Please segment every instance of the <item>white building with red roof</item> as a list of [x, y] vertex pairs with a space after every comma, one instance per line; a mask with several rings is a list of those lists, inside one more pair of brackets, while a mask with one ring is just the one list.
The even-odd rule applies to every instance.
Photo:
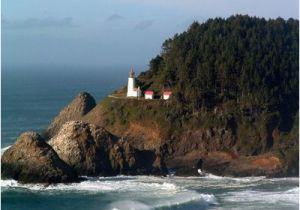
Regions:
[[145, 98], [146, 99], [153, 99], [154, 95], [154, 93], [155, 92], [148, 90], [144, 92]]
[[164, 91], [163, 94], [163, 98], [164, 100], [168, 100], [171, 96], [172, 95], [172, 91]]

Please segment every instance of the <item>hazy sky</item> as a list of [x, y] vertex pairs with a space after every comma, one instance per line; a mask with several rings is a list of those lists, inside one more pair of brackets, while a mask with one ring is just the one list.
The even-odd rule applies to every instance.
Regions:
[[298, 0], [167, 0], [50, 0], [46, 1], [40, 0], [2, 0], [2, 64], [7, 65], [22, 65], [26, 64], [43, 65], [56, 65], [109, 66], [122, 65], [145, 66], [152, 57], [159, 53], [162, 42], [176, 33], [184, 31], [193, 20], [204, 21], [209, 18], [217, 17], [227, 17], [234, 14], [246, 14], [268, 18], [275, 18], [279, 16], [285, 18], [298, 18]]

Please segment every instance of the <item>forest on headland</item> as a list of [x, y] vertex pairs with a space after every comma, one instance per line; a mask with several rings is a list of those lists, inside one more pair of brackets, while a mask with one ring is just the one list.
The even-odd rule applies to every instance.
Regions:
[[293, 115], [298, 111], [299, 53], [299, 21], [291, 18], [287, 20], [280, 18], [268, 20], [261, 18], [239, 15], [225, 19], [221, 18], [210, 19], [203, 23], [195, 22], [184, 32], [166, 40], [163, 44], [161, 54], [150, 60], [149, 69], [138, 77], [144, 89], [152, 89], [156, 91], [163, 89], [172, 89], [174, 95], [173, 99], [177, 105], [177, 110], [187, 113], [193, 112], [203, 109], [210, 109], [223, 102], [234, 101], [236, 105], [247, 110], [260, 112], [264, 111], [275, 112], [285, 115]]

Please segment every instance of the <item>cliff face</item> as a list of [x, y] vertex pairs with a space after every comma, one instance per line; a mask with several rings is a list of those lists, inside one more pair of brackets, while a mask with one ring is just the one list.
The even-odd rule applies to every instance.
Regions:
[[166, 169], [160, 155], [155, 153], [155, 151], [147, 150], [140, 150], [135, 148], [123, 138], [120, 139], [107, 131], [102, 127], [80, 121], [69, 121], [63, 125], [61, 129], [57, 135], [50, 139], [49, 143], [57, 153], [59, 157], [76, 170], [79, 175], [83, 175], [96, 176], [100, 175], [105, 176], [123, 174], [140, 174], [138, 175], [147, 174], [153, 174], [162, 175], [166, 174]]

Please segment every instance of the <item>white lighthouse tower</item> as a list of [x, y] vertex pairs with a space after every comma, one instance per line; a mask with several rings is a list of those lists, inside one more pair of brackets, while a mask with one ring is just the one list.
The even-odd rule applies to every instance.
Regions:
[[141, 96], [141, 92], [140, 87], [136, 88], [135, 87], [135, 74], [133, 69], [132, 67], [129, 73], [128, 83], [127, 88], [127, 97], [139, 97]]

